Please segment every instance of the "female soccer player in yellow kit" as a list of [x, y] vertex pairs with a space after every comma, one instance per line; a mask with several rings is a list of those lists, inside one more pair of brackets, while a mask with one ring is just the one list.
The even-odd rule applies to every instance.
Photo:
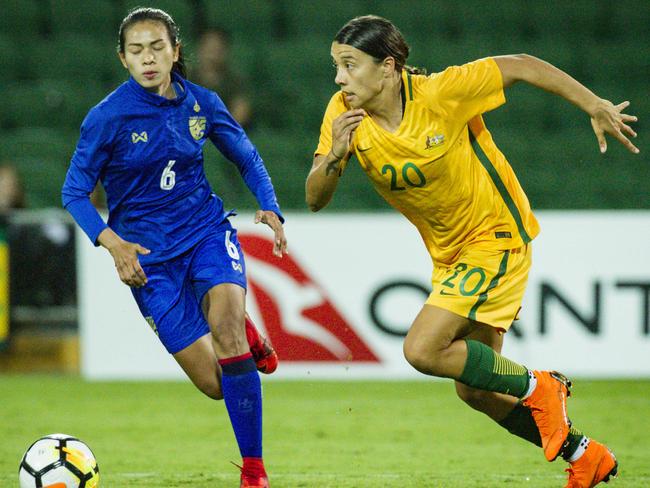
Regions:
[[618, 463], [609, 449], [573, 428], [566, 414], [566, 401], [571, 383], [558, 372], [530, 370], [500, 355], [504, 334], [518, 314], [531, 262], [531, 242], [540, 230], [527, 199], [508, 162], [496, 146], [480, 115], [505, 103], [504, 90], [520, 80], [563, 97], [588, 113], [602, 153], [606, 150], [605, 133], [610, 134], [636, 154], [638, 150], [625, 135], [637, 136], [628, 124], [637, 118], [623, 113], [629, 102], [616, 105], [599, 97], [565, 73], [542, 60], [523, 54], [482, 59], [427, 76], [406, 65], [409, 49], [400, 32], [390, 21], [376, 16], [361, 16], [350, 21], [338, 32], [330, 49], [336, 70], [335, 81], [342, 89], [333, 95], [326, 110], [313, 165], [306, 182], [306, 199], [311, 210], [318, 211], [329, 203], [349, 157], [353, 153], [379, 193], [416, 226], [433, 260], [432, 291], [404, 339], [404, 354], [409, 363], [421, 373], [455, 379], [458, 396], [476, 410], [482, 411], [514, 434], [541, 446], [549, 462], [561, 456], [571, 464], [568, 487], [590, 487], [617, 474]]

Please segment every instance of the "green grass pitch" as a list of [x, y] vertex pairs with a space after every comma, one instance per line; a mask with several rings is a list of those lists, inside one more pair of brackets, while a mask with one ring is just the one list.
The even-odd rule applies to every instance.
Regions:
[[[273, 488], [446, 487], [564, 487], [566, 465], [561, 461], [546, 463], [542, 451], [510, 434], [457, 399], [450, 381], [390, 382], [309, 382], [265, 381], [265, 458]], [[223, 403], [206, 399], [187, 382], [107, 382], [87, 383], [78, 378], [39, 376], [0, 376], [0, 487], [17, 486], [17, 466], [25, 448], [43, 434], [62, 432], [78, 436], [89, 444], [98, 458], [103, 488], [146, 487], [238, 487], [238, 471], [229, 461], [239, 462], [239, 456]], [[589, 381], [577, 379], [569, 403], [569, 414], [578, 428], [611, 446], [620, 461], [620, 476], [608, 485], [613, 488], [650, 486], [650, 381]]]

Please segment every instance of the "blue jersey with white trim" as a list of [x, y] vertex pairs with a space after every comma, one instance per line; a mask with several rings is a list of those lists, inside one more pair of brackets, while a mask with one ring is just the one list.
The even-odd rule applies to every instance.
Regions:
[[143, 264], [159, 262], [172, 258], [191, 248], [227, 217], [221, 199], [214, 194], [206, 178], [203, 166], [203, 145], [208, 137], [229, 160], [236, 165], [262, 209], [273, 211], [282, 217], [271, 181], [258, 152], [217, 95], [172, 73], [172, 82], [178, 97], [170, 100], [147, 91], [131, 77], [90, 111], [82, 124], [80, 137], [62, 189], [63, 203], [94, 244], [106, 225], [90, 202], [89, 196], [99, 179], [106, 191], [109, 214], [108, 226], [125, 240], [138, 243], [151, 250], [150, 254], [138, 257]]

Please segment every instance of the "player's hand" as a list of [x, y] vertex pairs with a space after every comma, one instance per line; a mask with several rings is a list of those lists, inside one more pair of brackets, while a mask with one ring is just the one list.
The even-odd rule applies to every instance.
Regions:
[[350, 147], [356, 129], [360, 124], [367, 113], [362, 109], [355, 109], [343, 113], [334, 120], [332, 126], [332, 154], [339, 159], [344, 159], [350, 151]]
[[257, 224], [261, 222], [269, 226], [274, 232], [274, 239], [273, 254], [276, 256], [281, 258], [284, 254], [288, 254], [287, 247], [287, 241], [284, 232], [283, 226], [279, 218], [276, 213], [272, 211], [258, 210], [255, 215], [255, 223]]
[[145, 255], [151, 252], [139, 244], [126, 241], [119, 236], [111, 229], [107, 227], [98, 235], [98, 242], [109, 251], [114, 260], [119, 277], [122, 282], [129, 286], [138, 288], [144, 286], [147, 282], [147, 278], [138, 260], [138, 255]]
[[125, 241], [124, 241], [111, 249], [110, 252], [115, 262], [115, 266], [118, 272], [121, 281], [131, 287], [139, 288], [145, 285], [148, 280], [138, 260], [138, 255], [145, 255], [151, 252], [139, 244]]
[[601, 99], [598, 104], [591, 117], [591, 123], [599, 144], [601, 153], [605, 153], [607, 149], [607, 143], [605, 137], [605, 133], [609, 134], [623, 144], [627, 149], [636, 154], [639, 153], [639, 149], [633, 145], [627, 136], [636, 137], [636, 132], [627, 123], [638, 121], [637, 117], [623, 113], [623, 110], [629, 106], [631, 102], [627, 101], [614, 106], [611, 101]]

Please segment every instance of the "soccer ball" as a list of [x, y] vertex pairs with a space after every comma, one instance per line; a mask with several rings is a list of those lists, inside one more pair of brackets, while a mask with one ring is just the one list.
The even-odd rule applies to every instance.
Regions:
[[20, 488], [95, 488], [99, 486], [99, 470], [94, 455], [87, 445], [75, 437], [64, 434], [52, 434], [40, 438], [29, 447], [22, 458], [19, 468], [19, 474]]

